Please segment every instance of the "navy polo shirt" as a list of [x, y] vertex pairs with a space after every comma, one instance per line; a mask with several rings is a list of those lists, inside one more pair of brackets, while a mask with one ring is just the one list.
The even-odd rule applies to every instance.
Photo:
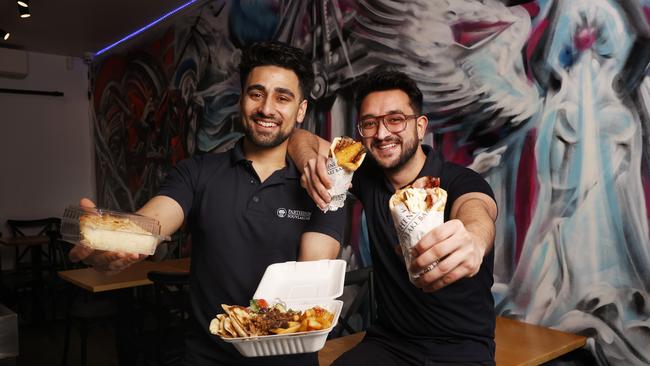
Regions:
[[[378, 308], [378, 325], [399, 340], [407, 340], [426, 353], [440, 361], [464, 362], [493, 360], [494, 354], [494, 340], [495, 314], [491, 288], [493, 281], [493, 251], [486, 255], [478, 273], [474, 277], [462, 279], [436, 292], [426, 293], [410, 283], [403, 258], [396, 253], [394, 248], [399, 242], [389, 210], [389, 200], [396, 190], [373, 159], [368, 159], [354, 175], [352, 191], [363, 204], [367, 219]], [[457, 198], [469, 192], [480, 192], [495, 197], [488, 183], [474, 171], [449, 162], [445, 162], [428, 146], [422, 145], [427, 157], [424, 166], [417, 177], [427, 176], [440, 177], [441, 187], [447, 191], [448, 199], [445, 209], [445, 222], [449, 217], [451, 207]]]
[[192, 236], [192, 257], [190, 273], [192, 306], [198, 332], [211, 340], [199, 352], [220, 353], [211, 355], [218, 358], [227, 354], [234, 358], [241, 357], [234, 348], [208, 333], [209, 323], [216, 314], [222, 312], [220, 304], [231, 304], [248, 305], [267, 266], [273, 263], [297, 260], [299, 252], [300, 238], [304, 232], [320, 232], [342, 242], [345, 221], [345, 210], [323, 213], [299, 184], [300, 175], [290, 158], [286, 157], [286, 166], [261, 182], [250, 161], [244, 157], [241, 139], [232, 149], [224, 153], [200, 155], [180, 162], [170, 171], [158, 194], [173, 198], [182, 208]]

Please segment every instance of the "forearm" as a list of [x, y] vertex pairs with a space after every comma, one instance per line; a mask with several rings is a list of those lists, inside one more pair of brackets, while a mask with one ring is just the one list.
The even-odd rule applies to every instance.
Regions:
[[302, 235], [301, 240], [300, 251], [298, 261], [305, 261], [325, 259], [334, 259], [337, 257], [340, 247], [339, 242], [327, 235], [316, 232], [307, 232]]
[[486, 195], [479, 193], [473, 193], [462, 196], [452, 209], [451, 219], [457, 219], [461, 221], [467, 231], [472, 237], [475, 243], [481, 247], [485, 256], [493, 247], [496, 230], [495, 226], [496, 214], [496, 205], [493, 200]]
[[326, 141], [308, 131], [301, 129], [294, 129], [289, 140], [288, 149], [288, 153], [291, 158], [299, 169], [302, 171], [303, 167], [307, 164], [310, 159], [316, 158], [319, 154], [323, 155], [327, 155], [327, 152], [329, 145]]
[[161, 224], [161, 235], [170, 235], [177, 231], [182, 225], [184, 218], [184, 214], [182, 208], [176, 201], [169, 197], [165, 196], [155, 196], [144, 205], [141, 209], [137, 211], [138, 214], [156, 219]]

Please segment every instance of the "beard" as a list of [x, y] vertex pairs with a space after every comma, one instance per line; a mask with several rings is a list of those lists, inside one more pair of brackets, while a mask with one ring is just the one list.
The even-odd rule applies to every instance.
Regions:
[[[264, 134], [255, 132], [252, 127], [251, 127], [245, 123], [242, 123], [243, 128], [245, 137], [252, 143], [259, 147], [268, 148], [272, 148], [278, 146], [284, 142], [290, 135], [293, 130], [283, 131], [280, 127], [275, 133]], [[251, 123], [255, 123], [254, 119], [262, 116], [259, 116], [256, 115], [250, 118]]]
[[414, 134], [411, 138], [406, 141], [397, 137], [383, 140], [383, 142], [390, 141], [397, 143], [401, 143], [401, 152], [398, 159], [392, 162], [384, 163], [376, 158], [371, 154], [376, 163], [383, 169], [387, 171], [392, 172], [397, 171], [403, 167], [416, 153], [420, 143], [420, 141], [417, 135], [417, 130], [415, 130]]

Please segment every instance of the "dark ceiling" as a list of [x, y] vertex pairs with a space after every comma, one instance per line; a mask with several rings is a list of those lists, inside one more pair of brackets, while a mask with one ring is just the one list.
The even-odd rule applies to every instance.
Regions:
[[[26, 19], [20, 19], [18, 11], [18, 6], [15, 0], [0, 0], [0, 29], [10, 32], [12, 36], [6, 41], [0, 40], [0, 47], [9, 47], [44, 53], [82, 57], [87, 52], [95, 52], [157, 19], [168, 12], [191, 1], [189, 0], [31, 0], [29, 6], [32, 16]], [[202, 1], [197, 1], [174, 16], [179, 16], [193, 7], [201, 6]], [[171, 17], [158, 25], [166, 24]]]

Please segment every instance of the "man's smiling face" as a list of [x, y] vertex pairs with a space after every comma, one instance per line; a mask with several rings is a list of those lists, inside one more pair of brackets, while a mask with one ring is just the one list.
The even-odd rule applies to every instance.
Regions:
[[[426, 129], [426, 119], [422, 124], [422, 117], [407, 119], [406, 127], [403, 131], [396, 133], [388, 131], [383, 123], [379, 123], [377, 133], [373, 136], [362, 138], [364, 145], [381, 168], [389, 170], [398, 170], [415, 154]], [[405, 115], [413, 115], [414, 111], [410, 103], [409, 97], [404, 91], [397, 89], [372, 92], [363, 98], [360, 108], [360, 119], [385, 115], [393, 113], [401, 113]]]
[[300, 91], [299, 80], [296, 74], [291, 70], [276, 66], [259, 66], [252, 69], [247, 78], [241, 98], [240, 104], [242, 115], [242, 124], [247, 138], [254, 144], [261, 147], [274, 147], [283, 143], [291, 133], [296, 123], [302, 123], [307, 107], [307, 103]]

